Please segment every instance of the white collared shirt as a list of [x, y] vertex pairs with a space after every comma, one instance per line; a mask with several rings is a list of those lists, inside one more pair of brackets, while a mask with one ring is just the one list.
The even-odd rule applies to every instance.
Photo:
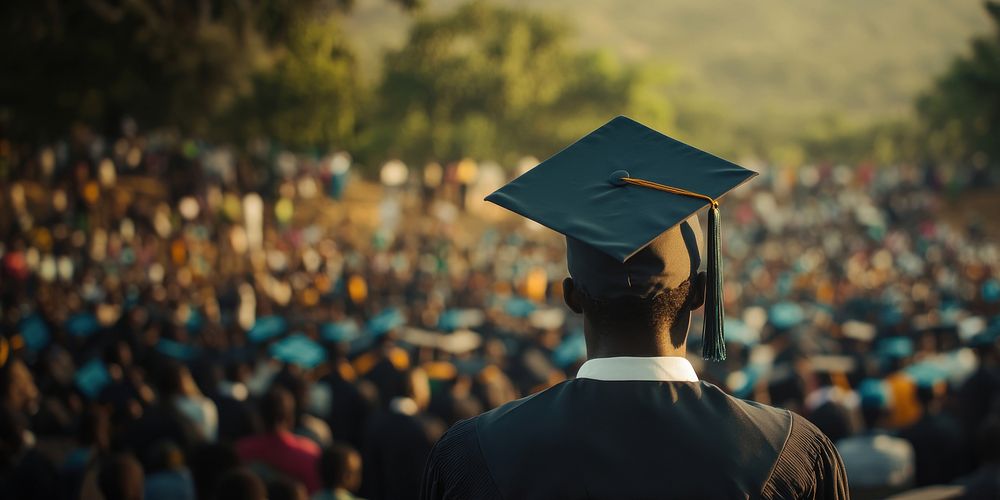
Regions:
[[577, 378], [583, 378], [606, 381], [664, 381], [697, 382], [698, 377], [689, 361], [685, 357], [665, 356], [656, 357], [615, 357], [590, 359], [583, 364], [577, 374]]

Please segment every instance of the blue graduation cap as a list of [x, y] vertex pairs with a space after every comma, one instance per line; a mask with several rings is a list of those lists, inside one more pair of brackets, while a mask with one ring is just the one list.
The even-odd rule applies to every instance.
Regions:
[[264, 316], [256, 319], [255, 323], [248, 332], [247, 336], [250, 341], [256, 343], [264, 342], [279, 336], [283, 334], [287, 327], [287, 323], [283, 317], [273, 316]]
[[897, 358], [904, 358], [913, 354], [914, 350], [913, 341], [907, 337], [889, 337], [881, 340], [877, 343], [876, 352], [880, 357], [892, 359]]
[[310, 369], [316, 367], [324, 361], [326, 357], [326, 350], [318, 343], [301, 333], [295, 333], [273, 344], [270, 348], [270, 353], [273, 358], [288, 364], [294, 364], [306, 369]]
[[726, 341], [748, 346], [752, 346], [758, 344], [760, 340], [760, 333], [739, 319], [726, 317], [725, 321]]
[[37, 314], [33, 314], [20, 321], [18, 327], [27, 349], [33, 352], [37, 352], [43, 349], [50, 343], [51, 337], [49, 329], [43, 319]]
[[734, 372], [727, 378], [727, 384], [735, 397], [742, 398], [746, 398], [751, 396], [754, 388], [766, 373], [765, 367], [758, 365], [750, 365]]
[[94, 358], [87, 362], [77, 370], [74, 376], [74, 381], [77, 388], [88, 398], [93, 399], [97, 397], [104, 388], [111, 383], [111, 378], [104, 363], [100, 359]]
[[352, 341], [360, 336], [360, 329], [355, 321], [351, 319], [346, 319], [335, 322], [329, 322], [322, 325], [320, 329], [320, 334], [323, 339], [330, 342], [348, 342]]
[[439, 317], [438, 324], [438, 328], [444, 331], [452, 331], [460, 329], [476, 327], [481, 325], [485, 316], [482, 311], [477, 309], [446, 309]]
[[166, 356], [182, 361], [192, 361], [197, 355], [197, 349], [191, 345], [183, 344], [173, 340], [160, 338], [155, 347], [156, 351]]
[[69, 317], [66, 322], [65, 327], [68, 333], [76, 337], [89, 337], [99, 330], [100, 326], [95, 315], [89, 312], [80, 312]]
[[948, 379], [949, 373], [944, 368], [933, 363], [925, 362], [909, 365], [904, 371], [915, 383], [918, 387], [925, 388], [929, 388], [940, 382]]
[[722, 275], [719, 198], [757, 173], [668, 137], [627, 117], [618, 116], [488, 196], [487, 200], [535, 221], [566, 236], [568, 268], [573, 279], [583, 292], [599, 300], [625, 296], [646, 297], [677, 286], [697, 272], [701, 259], [696, 212], [708, 207], [708, 284], [705, 307], [703, 356], [715, 360], [724, 359]]
[[186, 330], [190, 333], [196, 333], [200, 332], [204, 324], [204, 319], [201, 313], [196, 309], [192, 308], [186, 320], [185, 325]]
[[858, 388], [858, 393], [860, 400], [860, 405], [864, 408], [878, 408], [883, 409], [888, 408], [891, 404], [891, 397], [888, 389], [883, 381], [879, 379], [870, 379], [862, 380]]
[[994, 278], [990, 278], [983, 283], [981, 287], [981, 294], [984, 301], [991, 303], [1000, 302], [1000, 280]]
[[567, 335], [555, 349], [552, 354], [552, 363], [561, 369], [565, 369], [581, 359], [586, 358], [587, 352], [585, 338], [583, 331], [578, 329]]
[[1000, 323], [989, 327], [984, 330], [971, 337], [968, 341], [968, 345], [971, 347], [987, 347], [993, 345], [1000, 337]]
[[768, 314], [769, 320], [774, 327], [778, 329], [785, 329], [792, 328], [799, 325], [804, 321], [805, 317], [802, 307], [797, 304], [790, 302], [779, 302], [771, 307]]
[[405, 324], [405, 319], [401, 311], [395, 308], [387, 308], [372, 317], [368, 322], [366, 328], [368, 333], [377, 337], [385, 334]]
[[529, 316], [538, 307], [532, 302], [520, 297], [512, 297], [504, 303], [504, 311], [510, 316], [516, 318], [524, 318]]

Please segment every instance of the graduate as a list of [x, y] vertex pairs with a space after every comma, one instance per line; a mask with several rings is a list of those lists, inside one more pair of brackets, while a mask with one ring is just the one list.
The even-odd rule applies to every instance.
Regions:
[[[566, 306], [583, 317], [587, 357], [576, 378], [456, 424], [435, 444], [425, 470], [421, 496], [426, 499], [675, 498], [848, 498], [848, 485], [842, 461], [830, 441], [804, 418], [791, 412], [732, 397], [714, 385], [701, 381], [685, 357], [691, 312], [705, 304], [703, 355], [707, 360], [725, 360], [719, 208], [724, 194], [753, 177], [755, 173], [665, 136], [626, 117], [617, 117], [488, 196], [488, 200], [566, 235], [568, 271], [563, 288]], [[704, 255], [697, 212], [708, 207], [708, 239]], [[698, 271], [705, 255], [706, 271]]]

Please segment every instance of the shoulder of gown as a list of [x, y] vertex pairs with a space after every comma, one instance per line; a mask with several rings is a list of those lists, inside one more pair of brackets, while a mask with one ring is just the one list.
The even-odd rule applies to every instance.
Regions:
[[846, 471], [840, 456], [832, 442], [817, 428], [802, 416], [790, 412], [792, 416], [791, 426], [788, 437], [767, 481], [762, 492], [763, 498], [774, 499], [782, 498], [811, 499], [848, 499], [849, 493]]
[[477, 427], [478, 417], [455, 423], [435, 444], [429, 456], [425, 467], [421, 490], [421, 499], [500, 499], [501, 495], [491, 475], [480, 448]]

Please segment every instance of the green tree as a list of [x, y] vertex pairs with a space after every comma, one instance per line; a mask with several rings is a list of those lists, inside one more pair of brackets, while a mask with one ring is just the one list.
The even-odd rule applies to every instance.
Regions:
[[[4, 73], [0, 81], [0, 111], [5, 111], [10, 133], [32, 139], [63, 135], [70, 123], [80, 121], [114, 132], [121, 117], [130, 114], [146, 127], [174, 126], [188, 133], [206, 134], [218, 129], [217, 119], [238, 104], [243, 112], [251, 111], [250, 102], [288, 106], [303, 113], [308, 109], [302, 101], [339, 103], [354, 99], [355, 85], [344, 74], [354, 69], [346, 47], [333, 38], [339, 33], [329, 25], [334, 15], [351, 7], [351, 0], [71, 0], [64, 2], [41, 2], [33, 0], [7, 0], [0, 3], [0, 66]], [[297, 128], [300, 142], [314, 142], [320, 133], [335, 137], [351, 126], [351, 114], [340, 112], [316, 131]], [[288, 117], [297, 111], [283, 111], [273, 118], [279, 123], [298, 122]], [[312, 84], [325, 78], [333, 79], [315, 87], [318, 93], [308, 96]], [[405, 8], [418, 6], [416, 0], [395, 0]], [[265, 94], [257, 98], [249, 97], [257, 90]], [[261, 113], [275, 110], [265, 106]]]
[[940, 159], [963, 161], [971, 159], [975, 161], [986, 160], [996, 168], [1000, 168], [1000, 105], [1000, 2], [988, 1], [985, 7], [995, 27], [991, 34], [974, 38], [968, 54], [956, 58], [946, 72], [939, 77], [931, 90], [918, 99], [917, 108], [926, 125], [926, 144], [930, 154]]
[[413, 27], [407, 45], [386, 55], [384, 77], [378, 93], [379, 103], [378, 121], [369, 133], [368, 144], [374, 156], [398, 156], [411, 163], [432, 160], [451, 161], [465, 156], [492, 158], [509, 163], [523, 154], [546, 156], [616, 114], [629, 113], [665, 129], [673, 126], [674, 114], [669, 102], [649, 85], [664, 75], [623, 64], [608, 52], [573, 52], [569, 47], [568, 26], [543, 15], [473, 2], [444, 17], [420, 19]]
[[228, 124], [215, 133], [227, 139], [242, 140], [257, 137], [273, 139], [288, 147], [325, 149], [335, 144], [339, 147], [353, 147], [353, 140], [362, 94], [356, 78], [357, 66], [352, 52], [347, 46], [334, 18], [303, 23], [300, 29], [289, 35], [286, 52], [270, 70], [260, 72], [253, 77], [250, 92], [238, 98], [226, 116]]

